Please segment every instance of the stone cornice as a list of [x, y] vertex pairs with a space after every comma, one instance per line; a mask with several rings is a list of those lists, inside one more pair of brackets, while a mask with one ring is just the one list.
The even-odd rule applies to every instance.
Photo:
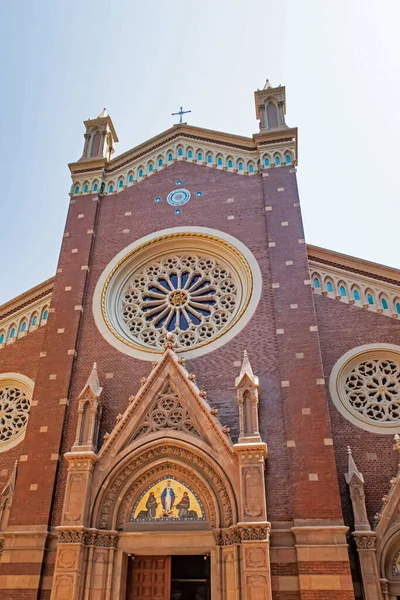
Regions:
[[37, 301], [47, 296], [51, 296], [53, 289], [54, 277], [52, 277], [12, 299], [0, 306], [0, 322], [4, 319], [36, 302]]
[[308, 260], [345, 270], [349, 272], [358, 274], [384, 282], [400, 286], [400, 270], [390, 267], [333, 251], [307, 244]]

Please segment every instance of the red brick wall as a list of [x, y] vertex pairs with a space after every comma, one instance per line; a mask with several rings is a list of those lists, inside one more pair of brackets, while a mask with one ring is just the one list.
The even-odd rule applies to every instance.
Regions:
[[[94, 361], [97, 361], [105, 402], [100, 435], [113, 429], [116, 415], [126, 408], [129, 396], [138, 390], [141, 378], [150, 372], [151, 363], [134, 359], [119, 352], [108, 344], [98, 332], [92, 316], [92, 295], [101, 272], [118, 252], [132, 242], [154, 231], [177, 226], [204, 226], [227, 232], [244, 242], [258, 259], [264, 279], [262, 296], [257, 312], [245, 329], [229, 343], [209, 354], [191, 361], [188, 367], [196, 374], [200, 387], [207, 389], [210, 403], [218, 407], [221, 421], [231, 427], [234, 440], [238, 432], [238, 415], [234, 384], [239, 368], [232, 365], [235, 360], [241, 360], [243, 350], [247, 348], [255, 372], [260, 378], [261, 397], [260, 408], [261, 431], [270, 448], [270, 458], [267, 469], [267, 489], [272, 490], [269, 504], [269, 519], [286, 520], [291, 517], [288, 505], [288, 491], [285, 482], [287, 471], [286, 439], [280, 400], [280, 383], [271, 292], [267, 236], [261, 177], [246, 177], [179, 162], [136, 186], [131, 187], [117, 195], [106, 196], [101, 199], [97, 224], [81, 330], [77, 347], [78, 352], [71, 387], [67, 422], [64, 428], [63, 452], [69, 450], [74, 439], [77, 417], [76, 398], [84, 384]], [[193, 198], [183, 207], [181, 215], [175, 215], [174, 210], [166, 201], [167, 194], [177, 187], [176, 179], [183, 179], [183, 186], [191, 192]], [[58, 523], [63, 500], [65, 480], [65, 465], [63, 465], [57, 487], [53, 524]], [[162, 203], [154, 203], [154, 197], [163, 197]], [[196, 197], [196, 191], [203, 191], [203, 197]], [[106, 379], [106, 373], [113, 373], [113, 379]], [[233, 202], [227, 203], [227, 198], [233, 198]], [[228, 220], [230, 214], [234, 219]]]
[[[65, 400], [68, 396], [80, 321], [82, 313], [79, 307], [83, 302], [93, 237], [88, 231], [93, 230], [96, 217], [98, 204], [97, 197], [83, 196], [72, 200], [68, 214], [65, 232], [53, 291], [51, 307], [46, 328], [46, 335], [42, 350], [47, 354], [40, 359], [39, 368], [37, 372], [33, 400], [37, 401], [31, 412], [24, 445], [24, 452], [28, 457], [27, 462], [20, 462], [17, 481], [10, 515], [9, 525], [47, 525], [49, 520], [55, 480], [58, 465], [57, 456], [59, 454], [66, 408]], [[39, 432], [42, 426], [47, 426], [47, 431]], [[32, 484], [36, 484], [37, 489], [32, 489]], [[28, 503], [30, 511], [25, 510]]]
[[327, 399], [324, 385], [315, 311], [308, 270], [308, 262], [301, 216], [295, 171], [292, 166], [264, 171], [263, 176], [268, 231], [270, 246], [270, 257], [278, 348], [282, 398], [287, 438], [291, 445], [288, 450], [290, 461], [290, 483], [292, 494], [292, 515], [294, 519], [342, 518], [333, 447], [324, 442], [332, 437], [327, 409]]
[[[19, 339], [15, 342], [6, 346], [0, 350], [0, 373], [13, 372], [22, 374], [35, 381], [40, 360], [39, 355], [42, 348], [46, 329], [46, 324], [26, 336]], [[24, 454], [24, 440], [21, 443], [6, 452], [0, 453], [0, 492], [7, 482], [16, 460], [18, 460], [21, 454]]]
[[[370, 522], [382, 506], [382, 498], [389, 489], [391, 477], [396, 473], [397, 457], [392, 449], [393, 441], [392, 435], [383, 435], [371, 433], [353, 425], [340, 414], [330, 399], [329, 407], [343, 508], [346, 525], [353, 526], [353, 519], [350, 498], [344, 476], [347, 469], [347, 457], [346, 446], [350, 446], [359, 469], [363, 474], [365, 481], [365, 491], [368, 514]], [[400, 345], [400, 322], [394, 319], [315, 294], [316, 306], [324, 369], [327, 386], [332, 368], [338, 359], [346, 352], [362, 344], [386, 343]]]

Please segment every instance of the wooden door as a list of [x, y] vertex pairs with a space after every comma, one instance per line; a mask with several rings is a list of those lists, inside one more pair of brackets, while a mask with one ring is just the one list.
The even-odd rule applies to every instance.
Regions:
[[129, 559], [128, 573], [127, 600], [170, 600], [171, 564], [171, 556], [136, 556]]

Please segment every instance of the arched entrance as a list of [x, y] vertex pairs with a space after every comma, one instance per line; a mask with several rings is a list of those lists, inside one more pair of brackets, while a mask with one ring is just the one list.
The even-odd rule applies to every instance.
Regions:
[[[269, 548], [269, 524], [266, 519], [264, 468], [266, 447], [255, 430], [249, 438], [243, 433], [235, 446], [205, 400], [205, 393], [199, 390], [174, 352], [168, 347], [161, 361], [144, 382], [137, 396], [130, 398], [129, 405], [98, 453], [88, 448], [95, 437], [100, 400], [96, 385], [84, 390], [80, 397], [81, 415], [90, 395], [91, 417], [83, 435], [78, 431], [72, 451], [65, 455], [69, 465], [61, 525], [58, 529], [58, 543], [52, 600], [137, 600], [158, 598], [185, 600], [185, 593], [199, 600], [271, 600]], [[251, 383], [244, 376], [239, 383], [249, 387]], [[175, 410], [173, 422], [169, 414], [169, 405]], [[253, 410], [257, 407], [257, 396], [254, 391]], [[178, 413], [185, 417], [180, 421], [175, 418]], [[78, 419], [78, 429], [85, 420]]]

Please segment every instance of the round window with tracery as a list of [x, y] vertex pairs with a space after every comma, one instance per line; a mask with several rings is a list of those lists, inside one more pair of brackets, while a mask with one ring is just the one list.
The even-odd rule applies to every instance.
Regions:
[[[338, 361], [332, 372], [331, 381], [331, 392], [332, 398], [342, 414], [361, 427], [371, 430], [377, 429], [381, 433], [393, 433], [393, 429], [400, 430], [400, 353], [392, 351], [384, 344], [381, 349], [375, 346], [369, 350], [359, 353], [356, 349]], [[344, 360], [350, 355], [350, 359]]]
[[[254, 270], [258, 276], [258, 268], [249, 265], [256, 260], [246, 248], [248, 257], [243, 254], [240, 242], [234, 245], [228, 241], [206, 233], [182, 231], [178, 227], [176, 233], [158, 236], [154, 239], [138, 244], [123, 256], [108, 273], [104, 273], [96, 289], [94, 301], [94, 314], [99, 330], [104, 331], [101, 320], [107, 325], [106, 337], [111, 341], [109, 333], [126, 347], [145, 353], [159, 353], [163, 351], [167, 333], [171, 334], [177, 351], [188, 352], [209, 345], [234, 328], [242, 318], [253, 298], [253, 304], [257, 303], [261, 286], [259, 282], [255, 293]], [[96, 306], [96, 294], [101, 300], [101, 319]]]
[[31, 398], [33, 386], [33, 382], [27, 378], [21, 376], [22, 380], [7, 377], [7, 374], [0, 375], [0, 453], [18, 444], [24, 438], [29, 415]]

